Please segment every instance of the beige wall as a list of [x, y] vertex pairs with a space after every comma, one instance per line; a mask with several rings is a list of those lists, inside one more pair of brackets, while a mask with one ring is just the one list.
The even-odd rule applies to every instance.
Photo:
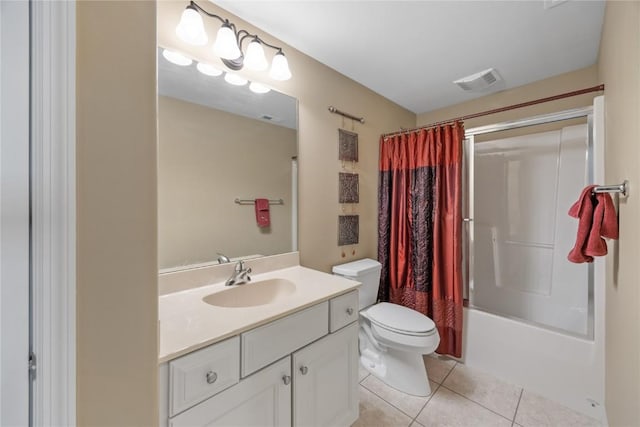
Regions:
[[[483, 111], [494, 109], [520, 103], [595, 86], [599, 84], [596, 65], [590, 67], [552, 77], [515, 88], [479, 98], [449, 107], [418, 115], [417, 122], [419, 126]], [[586, 94], [499, 113], [471, 119], [465, 121], [465, 128], [469, 128], [523, 118], [591, 105], [594, 97], [601, 94], [601, 91]], [[509, 131], [491, 135], [485, 137], [491, 139], [515, 136], [522, 133], [521, 131]], [[542, 132], [559, 128], [555, 125], [536, 126], [536, 131]], [[559, 127], [575, 124], [577, 121], [564, 121]], [[483, 137], [477, 137], [476, 141], [482, 141]]]
[[609, 1], [606, 6], [605, 19], [599, 55], [599, 75], [606, 86], [605, 100], [606, 164], [607, 182], [616, 183], [628, 179], [630, 183], [629, 197], [621, 201], [619, 208], [620, 234], [619, 244], [613, 247], [612, 256], [608, 256], [608, 273], [606, 291], [605, 401], [610, 426], [640, 426], [640, 253], [640, 194], [637, 189], [640, 183], [640, 2], [617, 2]]
[[[269, 255], [291, 251], [291, 158], [297, 153], [297, 134], [296, 130], [210, 108], [161, 95], [158, 106], [159, 169], [158, 182], [158, 234], [160, 268], [164, 268], [215, 260], [218, 252], [233, 257], [255, 254]], [[251, 199], [259, 197], [284, 200], [284, 205], [270, 205], [271, 227], [262, 228], [257, 227], [253, 205], [234, 204], [234, 198]]]
[[77, 336], [77, 425], [82, 426], [157, 426], [157, 309], [156, 96], [155, 4], [151, 2], [82, 2], [77, 3]]
[[[276, 82], [268, 78], [267, 73], [244, 73], [246, 77], [261, 81], [299, 100], [299, 186], [300, 202], [299, 245], [302, 265], [326, 271], [334, 264], [364, 257], [377, 257], [377, 182], [378, 142], [380, 134], [401, 127], [411, 127], [415, 125], [415, 115], [307, 56], [285, 45], [212, 4], [207, 3], [203, 5], [209, 11], [229, 18], [240, 27], [255, 31], [270, 42], [284, 47], [293, 75], [291, 80], [284, 82]], [[343, 118], [326, 111], [330, 105], [359, 116], [365, 116], [366, 124], [355, 124], [353, 128], [359, 135], [359, 159], [355, 171], [360, 174], [360, 202], [355, 209], [360, 215], [360, 244], [346, 249], [344, 259], [341, 250], [337, 245], [337, 218], [341, 211], [338, 201], [338, 173], [341, 169], [341, 163], [337, 159], [337, 129], [343, 126]], [[187, 53], [197, 59], [220, 64], [211, 52], [210, 46], [197, 48], [184, 44], [176, 38], [174, 30], [187, 1], [163, 1], [158, 3], [158, 42], [161, 46], [168, 47]], [[214, 20], [207, 20], [208, 32], [212, 40], [219, 25]], [[352, 129], [351, 121], [345, 120], [344, 127], [348, 130]]]

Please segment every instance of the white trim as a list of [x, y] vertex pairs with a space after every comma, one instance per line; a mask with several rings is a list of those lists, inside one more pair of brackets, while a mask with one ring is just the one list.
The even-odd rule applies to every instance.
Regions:
[[51, 2], [31, 1], [32, 19], [32, 263], [32, 296], [33, 348], [37, 356], [37, 373], [33, 388], [33, 425], [76, 425], [76, 407], [75, 278], [76, 243], [75, 174], [75, 31], [76, 24], [75, 1]]
[[[606, 274], [607, 262], [606, 257], [597, 257], [594, 262], [593, 312], [594, 316], [594, 341], [596, 345], [595, 359], [594, 364], [597, 369], [594, 373], [597, 377], [595, 381], [599, 393], [595, 394], [592, 398], [600, 405], [594, 410], [601, 415], [599, 419], [603, 427], [608, 426], [605, 404], [605, 345], [606, 341], [605, 332], [606, 286]], [[593, 157], [592, 161], [593, 167], [593, 183], [604, 185], [608, 184], [605, 180], [605, 151], [606, 146], [605, 129], [605, 95], [601, 95], [594, 98], [593, 103]]]
[[29, 423], [29, 390], [28, 367], [29, 341], [29, 53], [29, 8], [26, 2], [0, 2], [0, 303], [0, 426], [21, 426]]
[[587, 116], [593, 112], [593, 106], [579, 108], [541, 115], [510, 121], [493, 124], [467, 129], [465, 131], [465, 135], [467, 138], [472, 135], [481, 135], [501, 131], [549, 123]]

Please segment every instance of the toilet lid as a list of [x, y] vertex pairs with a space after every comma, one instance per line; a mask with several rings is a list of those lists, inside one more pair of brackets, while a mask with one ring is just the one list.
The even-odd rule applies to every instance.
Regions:
[[421, 313], [403, 306], [390, 303], [383, 302], [370, 307], [367, 311], [367, 315], [371, 321], [384, 328], [402, 332], [405, 332], [414, 334], [419, 333], [429, 333], [435, 329], [435, 324], [431, 319]]

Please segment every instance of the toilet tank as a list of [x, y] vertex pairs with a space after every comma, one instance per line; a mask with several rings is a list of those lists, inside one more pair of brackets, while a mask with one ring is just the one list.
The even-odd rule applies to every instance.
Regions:
[[376, 303], [380, 279], [381, 265], [378, 261], [371, 259], [363, 259], [351, 262], [334, 266], [332, 270], [334, 274], [350, 279], [363, 283], [359, 290], [359, 308], [362, 309], [367, 307]]

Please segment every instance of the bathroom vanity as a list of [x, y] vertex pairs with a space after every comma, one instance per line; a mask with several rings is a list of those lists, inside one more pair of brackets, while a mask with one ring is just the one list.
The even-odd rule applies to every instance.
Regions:
[[[160, 296], [160, 355], [159, 378], [160, 400], [160, 426], [228, 426], [232, 425], [289, 426], [350, 426], [358, 417], [358, 283], [296, 265], [253, 275], [251, 284], [225, 288], [223, 281]], [[268, 258], [254, 260], [253, 272], [270, 269], [262, 266]]]

